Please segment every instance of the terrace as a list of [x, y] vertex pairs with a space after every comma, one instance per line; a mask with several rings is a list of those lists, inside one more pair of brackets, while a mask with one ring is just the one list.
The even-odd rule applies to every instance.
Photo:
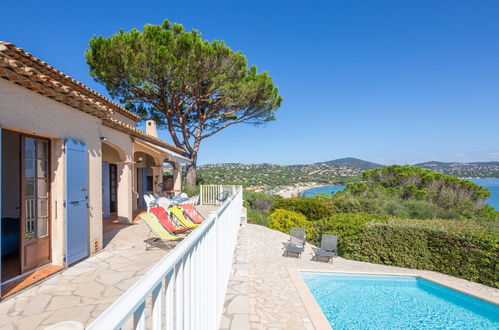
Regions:
[[[174, 288], [175, 298], [170, 311], [163, 319], [173, 319], [177, 315], [175, 322], [185, 322], [177, 316], [190, 314], [182, 312], [186, 309], [194, 309], [187, 298], [190, 293], [194, 299], [195, 290], [188, 290], [195, 286], [202, 288], [213, 288], [206, 276], [212, 273], [211, 279], [226, 280], [218, 286], [219, 307], [221, 311], [229, 274], [233, 248], [242, 213], [242, 191], [240, 187], [213, 186], [215, 187], [203, 187], [202, 204], [196, 208], [206, 219], [200, 227], [195, 230], [172, 250], [154, 249], [146, 251], [144, 240], [148, 238], [149, 231], [144, 222], [138, 221], [128, 226], [118, 226], [104, 234], [105, 248], [100, 252], [34, 286], [27, 289], [7, 299], [0, 303], [0, 328], [31, 329], [43, 328], [61, 322], [75, 321], [87, 326], [99, 329], [119, 328], [122, 322], [124, 327], [131, 326], [140, 318], [134, 306], [130, 308], [130, 301], [136, 302], [136, 296], [130, 298], [130, 294], [139, 292], [145, 295], [138, 301], [148, 302], [146, 310], [149, 314], [150, 300], [147, 295], [152, 291], [148, 281], [152, 278], [160, 279], [153, 289], [158, 289], [158, 284], [164, 285], [167, 292]], [[213, 197], [224, 189], [230, 192], [229, 198], [221, 206]], [[206, 310], [204, 323], [209, 317], [214, 324], [218, 321], [215, 312]], [[113, 310], [114, 305], [122, 312], [127, 310], [122, 320], [118, 320]], [[90, 324], [100, 315], [99, 323]], [[217, 267], [212, 267], [213, 263], [208, 264], [208, 259], [216, 263]], [[161, 282], [166, 277], [171, 280], [167, 283]], [[210, 302], [204, 305], [210, 305], [212, 296], [206, 295]], [[158, 301], [154, 301], [157, 308]]]

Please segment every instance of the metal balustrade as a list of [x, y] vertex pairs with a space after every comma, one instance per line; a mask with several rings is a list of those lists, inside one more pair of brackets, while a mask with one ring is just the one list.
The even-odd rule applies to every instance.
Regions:
[[231, 185], [200, 185], [200, 205], [219, 205], [223, 203], [218, 199], [223, 192], [227, 192], [229, 197], [235, 194], [237, 186]]
[[233, 194], [197, 228], [156, 264], [137, 282], [86, 328], [91, 330], [112, 329], [119, 329], [130, 322], [133, 329], [143, 329], [147, 328], [158, 329], [218, 329], [223, 308], [242, 211], [242, 187], [232, 186]]

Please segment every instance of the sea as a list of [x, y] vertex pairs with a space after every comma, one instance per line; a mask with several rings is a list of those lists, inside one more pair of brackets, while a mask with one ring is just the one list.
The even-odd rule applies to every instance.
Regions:
[[[491, 191], [491, 197], [486, 201], [497, 210], [499, 210], [499, 178], [485, 178], [483, 179], [470, 179], [474, 182], [479, 185], [486, 187]], [[344, 189], [346, 187], [343, 185], [334, 185], [330, 186], [325, 186], [313, 188], [304, 191], [303, 196], [310, 197], [322, 194], [332, 195], [333, 194]]]

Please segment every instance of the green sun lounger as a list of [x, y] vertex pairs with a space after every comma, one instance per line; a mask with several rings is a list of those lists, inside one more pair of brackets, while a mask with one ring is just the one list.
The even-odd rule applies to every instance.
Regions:
[[182, 226], [189, 228], [195, 228], [199, 225], [192, 222], [186, 218], [181, 208], [177, 206], [173, 207], [171, 207], [168, 209], [178, 220]]
[[[149, 250], [150, 248], [160, 246], [158, 245], [162, 243], [166, 245], [170, 248], [174, 248], [171, 243], [183, 239], [187, 235], [173, 235], [163, 228], [163, 227], [159, 221], [153, 213], [143, 213], [139, 215], [144, 221], [148, 227], [150, 231], [149, 237], [146, 241], [146, 250]], [[150, 243], [151, 234], [155, 236], [156, 240], [159, 240], [159, 243]]]

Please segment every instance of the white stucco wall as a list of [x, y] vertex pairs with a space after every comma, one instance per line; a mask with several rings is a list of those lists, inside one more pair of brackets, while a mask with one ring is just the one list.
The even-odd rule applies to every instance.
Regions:
[[52, 234], [51, 238], [52, 250], [52, 260], [54, 264], [63, 264], [65, 229], [65, 211], [63, 204], [65, 197], [65, 158], [63, 150], [64, 139], [71, 138], [85, 142], [88, 149], [89, 183], [89, 251], [94, 253], [94, 242], [97, 241], [97, 246], [102, 246], [102, 189], [101, 140], [102, 128], [99, 119], [5, 80], [0, 78], [0, 124], [3, 128], [51, 138], [51, 158], [52, 162], [51, 185], [51, 220]]
[[134, 127], [136, 127], [136, 122], [133, 120], [119, 113], [116, 113], [116, 112], [110, 115], [110, 116], [115, 119], [117, 119], [125, 123]]

